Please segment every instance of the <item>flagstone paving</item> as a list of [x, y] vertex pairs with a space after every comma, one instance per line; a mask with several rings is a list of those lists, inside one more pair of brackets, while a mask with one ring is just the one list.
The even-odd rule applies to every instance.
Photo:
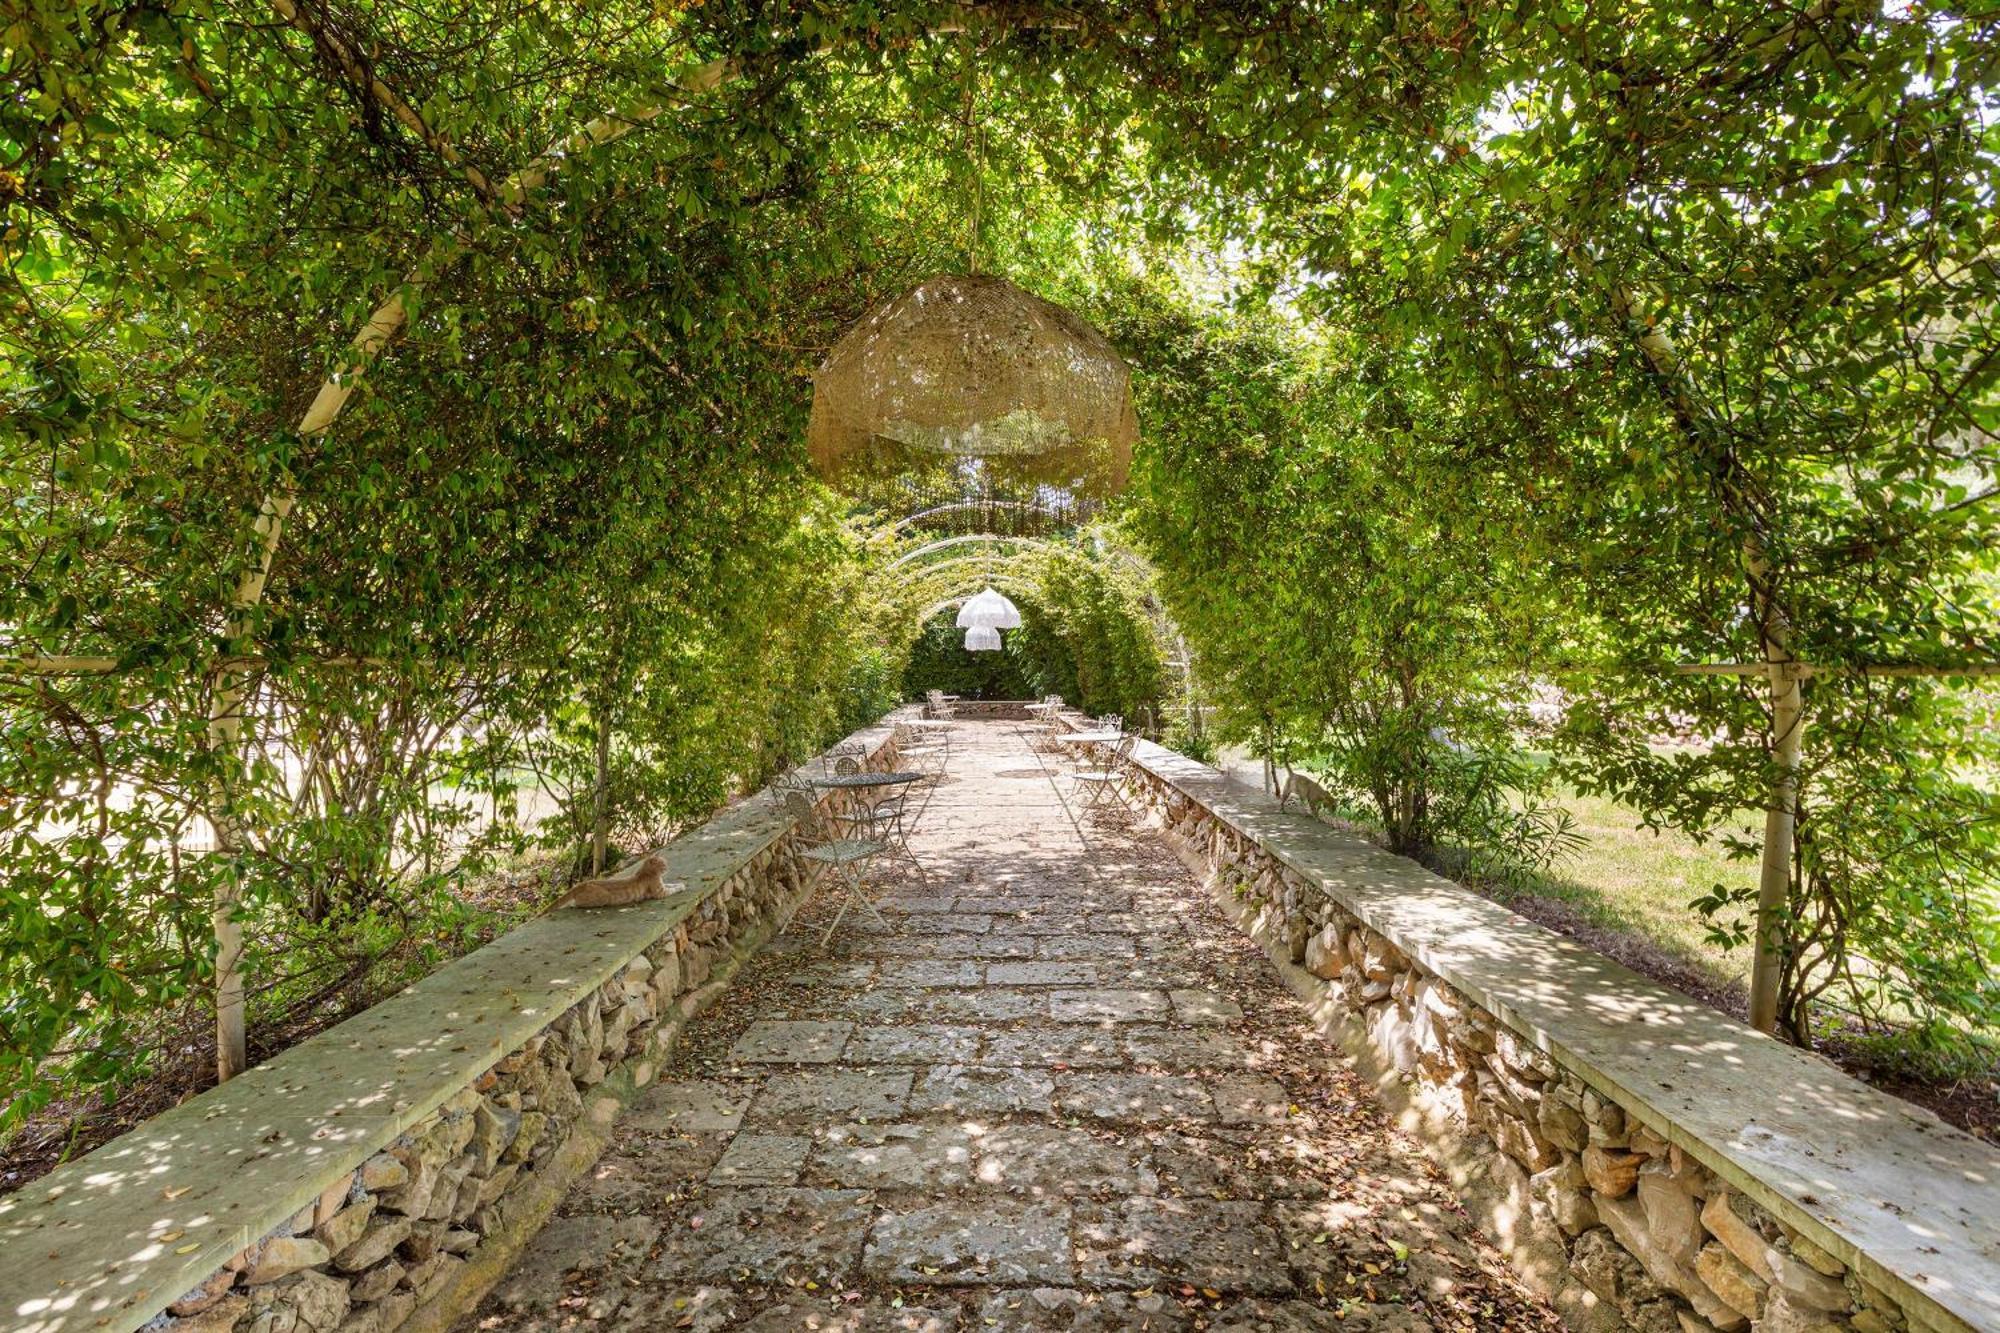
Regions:
[[1016, 724], [967, 722], [956, 727], [949, 765], [912, 840], [929, 879], [901, 867], [881, 876], [879, 904], [891, 929], [851, 920], [821, 949], [827, 903], [815, 903], [691, 1030], [674, 1063], [621, 1121], [613, 1144], [462, 1330], [822, 1330], [945, 1333], [949, 1330], [1408, 1330], [1560, 1327], [1478, 1235], [1418, 1148], [1395, 1131], [1250, 945], [1228, 926], [1165, 847], [1118, 809], [1076, 815]]

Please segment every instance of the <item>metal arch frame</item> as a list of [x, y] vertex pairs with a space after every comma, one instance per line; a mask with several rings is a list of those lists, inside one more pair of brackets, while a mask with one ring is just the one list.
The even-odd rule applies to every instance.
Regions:
[[956, 501], [931, 507], [908, 515], [889, 525], [886, 532], [899, 536], [905, 529], [928, 520], [954, 513], [1005, 510], [1029, 516], [1046, 516], [1051, 520], [1074, 527], [1077, 521], [1061, 518], [1062, 511], [1033, 501], [1007, 500], [985, 500]]
[[[931, 603], [920, 612], [917, 618], [919, 625], [926, 623], [933, 617], [943, 611], [962, 604], [970, 600], [973, 594], [964, 594], [945, 598]], [[1013, 590], [1031, 601], [1031, 595], [1024, 589], [1018, 587]]]
[[892, 595], [899, 604], [908, 605], [924, 600], [927, 604], [918, 619], [920, 625], [946, 606], [964, 601], [983, 586], [991, 586], [1033, 599], [1034, 585], [1012, 569], [1012, 557], [988, 554], [957, 557], [911, 570], [895, 582]]
[[967, 570], [989, 570], [1011, 579], [1019, 580], [1010, 570], [1014, 557], [989, 553], [957, 556], [918, 567], [893, 572], [890, 582], [897, 592], [920, 587], [924, 579], [941, 577], [949, 579], [957, 578]]
[[1053, 544], [1046, 538], [1020, 537], [981, 533], [961, 535], [938, 539], [903, 553], [885, 567], [885, 572], [891, 573], [941, 550], [964, 545], [979, 545], [992, 544], [1032, 548], [1043, 548]]
[[925, 585], [912, 585], [900, 590], [899, 602], [906, 606], [924, 603], [929, 607], [922, 619], [927, 619], [945, 606], [968, 599], [982, 587], [990, 586], [1013, 595], [1033, 599], [1036, 591], [1033, 584], [999, 570], [987, 568], [956, 571], [949, 580]]

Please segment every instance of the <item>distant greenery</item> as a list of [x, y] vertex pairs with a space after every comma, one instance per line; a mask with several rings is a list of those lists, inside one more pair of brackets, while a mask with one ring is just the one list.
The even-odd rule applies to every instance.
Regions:
[[[964, 631], [955, 627], [956, 606], [934, 614], [914, 640], [903, 675], [903, 696], [918, 699], [930, 688], [981, 699], [1033, 699], [1055, 694], [1093, 714], [1118, 713], [1134, 726], [1158, 717], [1165, 685], [1161, 649], [1143, 603], [1151, 593], [1152, 571], [1104, 530], [1090, 529], [1073, 541], [1052, 542], [1014, 560], [1013, 598], [1023, 615], [1022, 628], [1003, 632], [1003, 651], [971, 653], [963, 647]], [[922, 600], [938, 587], [917, 574], [900, 590], [904, 601]]]
[[1161, 647], [1142, 603], [1151, 593], [1152, 570], [1117, 546], [1114, 534], [1090, 529], [1074, 542], [1039, 551], [1021, 562], [1036, 591], [1035, 605], [1042, 632], [1023, 639], [1020, 650], [1029, 662], [1028, 673], [1042, 694], [1055, 693], [1092, 715], [1119, 714], [1135, 730], [1157, 722], [1165, 686]]
[[972, 652], [963, 647], [966, 631], [955, 626], [956, 607], [939, 612], [926, 623], [912, 646], [903, 675], [903, 697], [920, 701], [929, 690], [938, 690], [970, 700], [1013, 700], [1037, 698], [1046, 693], [1030, 682], [1021, 645], [1024, 638], [1040, 632], [1039, 615], [1029, 606], [1023, 606], [1024, 628], [1005, 632], [1003, 650]]

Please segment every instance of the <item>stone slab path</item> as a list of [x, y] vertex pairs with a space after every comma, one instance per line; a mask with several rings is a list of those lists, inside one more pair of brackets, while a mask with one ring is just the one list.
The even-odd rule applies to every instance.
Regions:
[[881, 876], [879, 904], [892, 929], [854, 921], [819, 947], [831, 900], [814, 904], [692, 1029], [676, 1060], [620, 1124], [615, 1142], [463, 1330], [989, 1330], [1378, 1330], [1559, 1328], [1472, 1228], [1419, 1148], [1397, 1134], [1249, 944], [1231, 929], [1168, 850], [1121, 811], [1083, 811], [1014, 723], [965, 722], [956, 729], [949, 766], [912, 841], [930, 879], [902, 869]]

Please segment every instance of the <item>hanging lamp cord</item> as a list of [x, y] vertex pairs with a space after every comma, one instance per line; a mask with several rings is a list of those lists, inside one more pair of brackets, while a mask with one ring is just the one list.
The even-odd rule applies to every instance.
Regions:
[[963, 94], [961, 147], [970, 181], [970, 202], [967, 244], [967, 267], [970, 274], [977, 275], [979, 271], [983, 197], [983, 128], [974, 121], [978, 71], [978, 53], [968, 34], [962, 45], [965, 69]]

